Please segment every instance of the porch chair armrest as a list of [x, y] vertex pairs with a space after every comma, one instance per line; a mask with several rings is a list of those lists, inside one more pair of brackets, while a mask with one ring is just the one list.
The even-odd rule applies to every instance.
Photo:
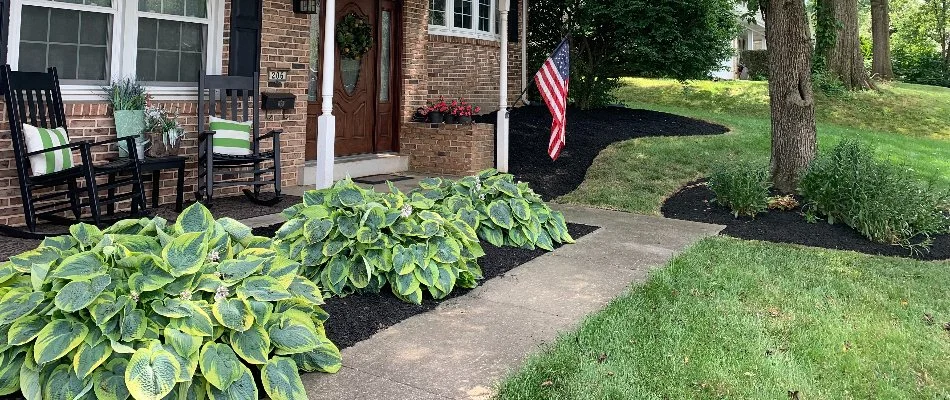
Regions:
[[127, 137], [119, 138], [115, 138], [99, 141], [85, 141], [84, 143], [88, 144], [91, 147], [105, 146], [123, 141], [132, 140], [134, 146], [134, 137], [129, 136]]
[[71, 150], [81, 149], [87, 146], [90, 143], [83, 141], [73, 142], [45, 149], [38, 150], [33, 152], [26, 153], [26, 157], [43, 154], [49, 152], [67, 149], [67, 148]]
[[283, 129], [272, 129], [267, 133], [258, 137], [258, 141], [264, 140], [273, 137], [278, 137], [283, 133]]

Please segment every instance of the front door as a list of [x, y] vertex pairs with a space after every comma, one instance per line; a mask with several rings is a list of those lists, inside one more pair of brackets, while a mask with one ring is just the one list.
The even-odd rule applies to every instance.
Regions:
[[[336, 117], [335, 155], [341, 156], [395, 151], [395, 129], [398, 116], [395, 112], [396, 77], [395, 26], [396, 17], [393, 0], [343, 0], [338, 2], [336, 19], [338, 32], [346, 18], [359, 18], [366, 22], [371, 29], [371, 43], [367, 51], [360, 57], [347, 56], [337, 41], [335, 56], [334, 97], [334, 107], [333, 112]], [[318, 93], [308, 105], [308, 129], [306, 154], [308, 159], [316, 159], [316, 120], [319, 113], [321, 100]], [[323, 65], [318, 60], [314, 67], [318, 68]], [[310, 88], [320, 90], [318, 83]], [[310, 40], [321, 40], [312, 36]], [[317, 72], [317, 78], [323, 76]]]

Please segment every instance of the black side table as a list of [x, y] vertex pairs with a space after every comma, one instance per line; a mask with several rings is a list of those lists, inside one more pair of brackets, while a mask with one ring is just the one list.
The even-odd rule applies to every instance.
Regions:
[[[147, 157], [143, 160], [139, 161], [140, 172], [143, 178], [147, 175], [151, 176], [152, 191], [151, 192], [152, 208], [157, 208], [159, 205], [159, 197], [160, 175], [163, 170], [172, 169], [177, 169], [177, 178], [176, 211], [180, 212], [183, 208], [184, 184], [186, 156], [168, 156], [166, 157]], [[114, 214], [114, 203], [108, 204], [108, 214]], [[115, 178], [115, 174], [113, 174], [108, 177], [111, 184]], [[114, 196], [114, 188], [109, 191], [110, 196]]]

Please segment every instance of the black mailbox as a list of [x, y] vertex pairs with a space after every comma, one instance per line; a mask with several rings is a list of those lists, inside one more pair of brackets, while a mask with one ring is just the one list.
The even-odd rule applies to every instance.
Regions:
[[264, 110], [283, 110], [281, 111], [293, 110], [295, 106], [295, 95], [290, 93], [265, 92], [261, 94], [261, 108]]

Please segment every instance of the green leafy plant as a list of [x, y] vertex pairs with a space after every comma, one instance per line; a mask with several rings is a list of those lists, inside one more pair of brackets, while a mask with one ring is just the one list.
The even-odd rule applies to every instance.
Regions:
[[340, 351], [325, 336], [323, 325], [328, 316], [319, 306], [324, 299], [316, 284], [297, 273], [300, 265], [272, 251], [270, 239], [251, 235], [251, 229], [228, 217], [215, 221], [208, 210], [199, 204], [187, 208], [172, 225], [161, 218], [121, 221], [104, 230], [85, 224], [71, 226], [69, 235], [45, 239], [38, 248], [13, 257], [0, 268], [0, 395], [20, 390], [27, 399], [211, 399], [260, 398], [254, 376], [259, 371], [264, 391], [273, 399], [306, 398], [298, 370], [336, 372], [340, 367]]
[[715, 195], [715, 202], [731, 209], [736, 217], [743, 216], [753, 217], [757, 214], [768, 210], [771, 185], [768, 169], [763, 165], [753, 162], [741, 161], [734, 163], [725, 163], [717, 165], [710, 176], [708, 185]]
[[842, 222], [855, 229], [871, 240], [914, 248], [929, 247], [931, 235], [950, 232], [950, 219], [947, 214], [950, 209], [950, 191], [921, 181], [913, 171], [905, 167], [877, 157], [872, 147], [852, 140], [846, 140], [839, 143], [832, 151], [820, 154], [800, 180], [800, 193], [806, 199], [805, 210], [810, 219], [816, 219], [818, 215], [825, 216], [829, 223]]
[[437, 203], [417, 193], [406, 195], [391, 185], [387, 194], [361, 188], [348, 179], [336, 183], [332, 188], [306, 192], [302, 202], [283, 211], [288, 220], [276, 233], [275, 248], [282, 254], [304, 265], [308, 276], [336, 295], [344, 296], [359, 291], [378, 292], [388, 284], [396, 296], [404, 301], [420, 304], [425, 290], [435, 299], [446, 297], [457, 286], [474, 288], [483, 275], [475, 260], [484, 254], [474, 229], [461, 219], [443, 216], [433, 210]]
[[125, 78], [125, 79], [112, 82], [109, 86], [104, 88], [106, 92], [107, 99], [111, 104], [114, 111], [131, 110], [144, 110], [148, 101], [148, 94], [145, 87], [132, 78]]
[[439, 178], [430, 178], [420, 182], [420, 188], [414, 191], [413, 195], [419, 194], [438, 203], [437, 211], [445, 218], [458, 218], [476, 230], [480, 238], [496, 246], [510, 246], [530, 249], [539, 248], [552, 251], [556, 243], [574, 243], [568, 231], [563, 214], [552, 210], [543, 201], [525, 182], [515, 183], [512, 174], [499, 174], [497, 170], [490, 169], [473, 176], [466, 177], [456, 181], [446, 180]]

